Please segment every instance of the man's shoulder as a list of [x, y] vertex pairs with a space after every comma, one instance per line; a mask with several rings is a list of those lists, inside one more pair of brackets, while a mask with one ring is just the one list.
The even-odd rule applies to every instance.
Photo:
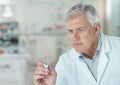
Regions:
[[111, 40], [120, 40], [120, 37], [111, 35], [101, 35], [105, 38], [107, 38]]
[[106, 49], [110, 48], [113, 49], [119, 48], [120, 50], [120, 37], [108, 35], [102, 35], [102, 43], [104, 47], [108, 47]]
[[79, 57], [79, 53], [76, 52], [74, 48], [71, 49], [62, 54], [59, 58], [58, 63], [59, 61], [62, 62], [60, 61], [65, 62], [67, 63], [72, 61], [76, 58], [77, 58], [78, 55]]
[[119, 42], [120, 44], [120, 37], [114, 36], [108, 36], [108, 39], [111, 44], [113, 44], [120, 45]]
[[106, 40], [110, 42], [111, 43], [116, 43], [120, 42], [120, 37], [110, 35], [106, 35], [102, 34], [102, 37], [103, 41], [107, 41]]
[[61, 69], [65, 70], [67, 67], [67, 69], [71, 68], [71, 67], [73, 64], [74, 58], [75, 58], [77, 53], [76, 52], [73, 47], [72, 49], [71, 49], [67, 51], [59, 57], [59, 59], [56, 65], [56, 70], [58, 73]]
[[74, 48], [71, 49], [62, 54], [62, 55], [59, 57], [63, 59], [70, 58], [73, 53], [74, 55]]

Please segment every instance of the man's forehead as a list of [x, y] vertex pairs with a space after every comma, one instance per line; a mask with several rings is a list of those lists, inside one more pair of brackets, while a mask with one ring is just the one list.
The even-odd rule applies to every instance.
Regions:
[[75, 24], [77, 25], [67, 24], [66, 27], [68, 29], [77, 29], [84, 28], [89, 25], [87, 24], [89, 23], [85, 23], [83, 24]]
[[85, 16], [79, 16], [74, 18], [73, 18], [69, 20], [68, 20], [66, 24], [69, 25], [80, 24], [89, 23], [89, 21], [87, 17]]

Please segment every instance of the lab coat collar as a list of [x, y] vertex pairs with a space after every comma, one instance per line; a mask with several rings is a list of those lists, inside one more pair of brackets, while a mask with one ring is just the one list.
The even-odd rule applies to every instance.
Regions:
[[76, 60], [78, 60], [80, 55], [81, 57], [82, 55], [82, 54], [77, 52], [77, 50], [76, 52], [74, 48], [73, 47], [72, 52], [71, 54], [74, 55], [70, 57], [74, 60], [78, 59]]
[[108, 38], [108, 36], [103, 34], [104, 33], [100, 33], [101, 37], [102, 46], [106, 53], [108, 53], [111, 49], [110, 44]]

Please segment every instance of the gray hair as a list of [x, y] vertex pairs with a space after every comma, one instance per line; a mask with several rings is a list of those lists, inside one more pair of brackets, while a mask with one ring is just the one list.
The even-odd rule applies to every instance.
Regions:
[[83, 13], [87, 13], [86, 14], [91, 25], [94, 26], [95, 23], [98, 22], [99, 22], [99, 16], [95, 8], [91, 5], [87, 5], [83, 4], [85, 5], [81, 4], [78, 4], [76, 5], [71, 8], [70, 9], [67, 13], [66, 16], [65, 22], [66, 20], [66, 22], [71, 19], [79, 16], [83, 14]]

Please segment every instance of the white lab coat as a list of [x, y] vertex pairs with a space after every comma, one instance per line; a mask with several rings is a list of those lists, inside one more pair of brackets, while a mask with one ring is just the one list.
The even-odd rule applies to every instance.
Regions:
[[81, 53], [77, 53], [74, 49], [72, 49], [61, 56], [56, 66], [57, 78], [56, 85], [120, 85], [120, 38], [111, 36], [108, 36], [101, 34], [101, 38], [102, 46], [99, 60], [98, 67], [97, 81], [96, 81], [83, 60], [79, 58], [80, 54]]

